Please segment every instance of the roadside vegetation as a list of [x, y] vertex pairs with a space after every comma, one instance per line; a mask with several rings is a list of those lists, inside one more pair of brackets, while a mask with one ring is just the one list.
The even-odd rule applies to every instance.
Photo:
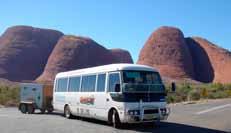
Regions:
[[0, 105], [7, 106], [17, 106], [19, 102], [19, 92], [20, 90], [18, 86], [14, 86], [0, 85]]
[[183, 83], [181, 84], [177, 84], [176, 87], [176, 92], [174, 93], [171, 92], [171, 87], [170, 85], [166, 85], [167, 95], [167, 102], [170, 103], [174, 103], [190, 101], [196, 101], [206, 99], [214, 99], [227, 98], [231, 98], [231, 84], [212, 83], [208, 84], [197, 84]]
[[[194, 84], [186, 83], [182, 83], [180, 84], [176, 84], [176, 92], [172, 93], [171, 91], [171, 87], [168, 83], [168, 85], [166, 85], [167, 97], [167, 102], [170, 103], [174, 103], [192, 101], [196, 101], [205, 99], [214, 99], [227, 98], [231, 98], [231, 84], [222, 84], [218, 83], [204, 84]], [[14, 86], [0, 85], [0, 105], [7, 106], [17, 106], [19, 102], [19, 94], [20, 90], [18, 86]]]

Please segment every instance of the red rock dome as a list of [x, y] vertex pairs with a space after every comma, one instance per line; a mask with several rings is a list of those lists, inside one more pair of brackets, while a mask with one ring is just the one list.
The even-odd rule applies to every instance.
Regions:
[[[189, 38], [191, 39], [191, 48], [189, 48], [194, 50], [194, 59], [195, 64], [194, 66], [198, 65], [199, 66], [196, 70], [197, 75], [203, 77], [203, 78], [207, 76], [208, 77], [210, 81], [208, 82], [215, 82], [226, 83], [230, 83], [231, 81], [231, 52], [225, 49], [221, 48], [205, 39], [198, 37]], [[201, 51], [196, 50], [199, 48]], [[196, 58], [195, 56], [196, 54]]]
[[121, 63], [133, 63], [133, 62], [132, 58], [130, 54], [127, 50], [119, 49], [110, 49], [111, 52], [116, 61], [116, 62]]
[[14, 81], [29, 80], [34, 80], [42, 73], [45, 66], [48, 58], [58, 40], [63, 34], [60, 32], [55, 30], [35, 28], [27, 26], [13, 26], [15, 27], [8, 28], [0, 38], [0, 77], [3, 78]]
[[151, 66], [156, 68], [160, 71], [161, 75], [166, 77], [173, 78], [193, 78], [194, 74], [194, 71], [191, 54], [185, 41], [183, 33], [178, 29], [173, 27], [167, 27], [165, 26], [158, 29], [154, 32], [151, 35], [145, 44], [140, 53], [139, 58], [137, 63], [146, 65]]
[[54, 79], [55, 75], [59, 72], [84, 68], [102, 65], [120, 62], [124, 60], [122, 59], [127, 59], [127, 57], [123, 57], [119, 59], [121, 57], [114, 57], [111, 52], [111, 51], [105, 48], [89, 38], [72, 36], [63, 36], [58, 42], [51, 55], [48, 60], [47, 64], [43, 73], [37, 80], [37, 81], [44, 82], [52, 82]]

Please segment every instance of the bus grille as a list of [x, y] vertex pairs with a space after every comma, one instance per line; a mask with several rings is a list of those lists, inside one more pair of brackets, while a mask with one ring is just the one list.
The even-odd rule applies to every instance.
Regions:
[[159, 112], [158, 109], [151, 109], [147, 110], [144, 110], [144, 114], [154, 114]]

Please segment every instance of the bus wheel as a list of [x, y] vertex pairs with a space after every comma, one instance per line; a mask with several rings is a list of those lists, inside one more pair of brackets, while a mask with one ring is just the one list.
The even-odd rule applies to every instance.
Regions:
[[21, 104], [20, 107], [20, 111], [25, 114], [26, 112], [27, 114], [27, 105], [25, 104]]
[[28, 108], [28, 114], [33, 114], [35, 110], [33, 106], [34, 105], [28, 105], [27, 110]]
[[70, 108], [67, 104], [64, 109], [64, 116], [69, 119], [73, 118], [72, 117], [71, 110], [70, 112]]
[[158, 120], [154, 122], [154, 126], [156, 127], [160, 127], [161, 126], [161, 122], [162, 121]]
[[113, 110], [112, 119], [112, 123], [114, 128], [120, 128], [121, 127], [121, 123], [119, 117], [119, 116], [116, 110]]

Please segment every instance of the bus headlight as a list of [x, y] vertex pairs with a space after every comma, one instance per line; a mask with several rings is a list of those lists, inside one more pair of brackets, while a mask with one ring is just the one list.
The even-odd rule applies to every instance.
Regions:
[[130, 115], [139, 115], [139, 110], [129, 110], [128, 113]]
[[160, 110], [162, 114], [166, 114], [167, 113], [167, 109], [165, 108], [161, 108]]
[[133, 111], [131, 110], [129, 110], [128, 113], [129, 115], [133, 115]]

